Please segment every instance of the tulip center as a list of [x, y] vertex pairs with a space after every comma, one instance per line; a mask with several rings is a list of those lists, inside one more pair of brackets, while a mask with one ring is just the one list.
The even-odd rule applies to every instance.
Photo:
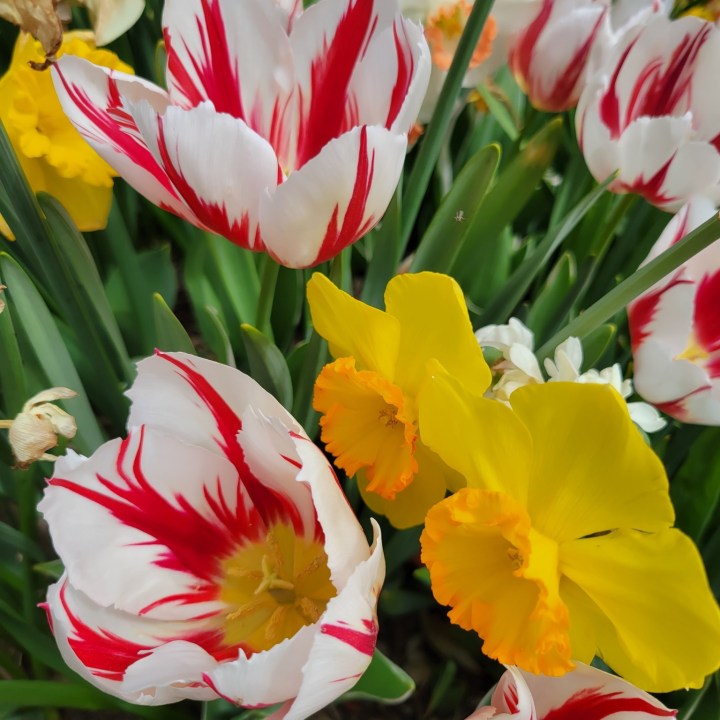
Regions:
[[412, 412], [400, 388], [374, 371], [356, 370], [354, 358], [346, 357], [324, 366], [315, 386], [314, 408], [323, 414], [320, 423], [322, 432], [321, 437], [327, 448], [336, 458], [336, 464], [351, 477], [364, 468], [368, 482], [367, 490], [390, 500], [411, 482], [418, 468], [415, 457], [416, 427]]
[[284, 524], [273, 525], [262, 540], [242, 546], [223, 563], [223, 577], [221, 582], [220, 599], [228, 608], [224, 626], [226, 642], [231, 645], [240, 645], [255, 652], [269, 649], [278, 643], [293, 636], [304, 626], [315, 623], [323, 613], [329, 600], [337, 594], [331, 581], [326, 554], [320, 541], [297, 536], [292, 527]]
[[710, 353], [702, 347], [694, 333], [691, 336], [687, 346], [683, 352], [677, 355], [675, 359], [684, 359], [695, 363], [705, 361], [710, 357]]
[[[472, 7], [472, 3], [467, 0], [458, 0], [454, 2], [446, 2], [427, 18], [425, 28], [426, 35], [431, 51], [433, 63], [442, 70], [448, 70], [452, 61]], [[469, 64], [471, 70], [477, 67], [489, 57], [496, 34], [496, 24], [492, 15], [487, 20], [480, 38], [475, 48]]]

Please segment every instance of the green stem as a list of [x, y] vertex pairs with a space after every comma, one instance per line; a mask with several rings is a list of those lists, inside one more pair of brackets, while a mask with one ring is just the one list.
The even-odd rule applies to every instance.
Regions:
[[255, 327], [272, 340], [273, 336], [271, 321], [271, 314], [275, 296], [275, 292], [279, 271], [279, 264], [268, 256], [264, 256], [261, 277], [261, 284], [258, 300]]
[[[14, 473], [15, 491], [18, 509], [18, 527], [22, 534], [31, 542], [36, 541], [37, 521], [36, 505], [37, 501], [34, 481], [36, 472], [34, 468], [22, 471], [17, 469]], [[35, 627], [37, 623], [37, 602], [33, 561], [27, 553], [23, 553], [21, 562], [23, 582], [22, 587], [22, 610], [23, 616], [28, 625]], [[32, 656], [30, 662], [33, 679], [40, 680], [46, 677], [45, 667]]]
[[617, 313], [623, 310], [630, 302], [692, 257], [707, 247], [720, 237], [720, 216], [716, 215], [703, 224], [646, 265], [640, 268], [555, 335], [538, 350], [536, 354], [540, 360], [550, 355], [558, 345], [570, 336], [583, 338]]
[[402, 225], [401, 246], [403, 255], [410, 235], [451, 121], [454, 105], [458, 95], [471, 58], [483, 30], [493, 4], [493, 0], [478, 0], [474, 4], [468, 19], [443, 86], [434, 112], [421, 143], [418, 154], [407, 182], [407, 187], [402, 206]]

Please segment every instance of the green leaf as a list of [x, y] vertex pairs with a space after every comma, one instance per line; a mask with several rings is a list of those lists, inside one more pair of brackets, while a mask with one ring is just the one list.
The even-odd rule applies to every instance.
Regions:
[[242, 338], [247, 352], [252, 377], [278, 400], [282, 405], [288, 409], [292, 408], [293, 394], [292, 383], [287, 363], [283, 354], [271, 340], [257, 329], [245, 322], [241, 327]]
[[77, 229], [61, 204], [51, 196], [41, 192], [38, 196], [38, 202], [48, 222], [51, 233], [58, 244], [58, 252], [67, 260], [68, 272], [79, 286], [77, 293], [79, 303], [89, 305], [88, 310], [92, 310], [90, 321], [98, 326], [98, 335], [106, 335], [102, 344], [108, 342], [115, 354], [113, 361], [118, 369], [118, 376], [130, 380], [134, 374], [124, 343], [106, 295], [103, 284], [91, 253], [84, 238]]
[[6, 305], [4, 311], [0, 313], [0, 348], [2, 348], [2, 372], [0, 372], [0, 384], [5, 412], [9, 418], [14, 417], [21, 409], [28, 397], [24, 363], [19, 348], [17, 334], [13, 319], [14, 309], [12, 305]]
[[232, 367], [237, 367], [232, 347], [227, 330], [224, 325], [219, 311], [214, 307], [207, 305], [202, 311], [207, 321], [208, 322], [200, 324], [206, 329], [202, 337], [210, 347], [218, 361]]
[[687, 458], [672, 480], [670, 490], [677, 517], [676, 524], [696, 541], [700, 545], [720, 501], [720, 428], [707, 428], [693, 444]]
[[40, 547], [35, 542], [13, 527], [3, 522], [0, 522], [0, 546], [5, 546], [10, 548], [15, 552], [26, 556], [34, 560], [43, 559], [43, 553]]
[[468, 232], [458, 253], [451, 273], [464, 287], [474, 302], [483, 306], [504, 283], [504, 278], [497, 273], [497, 263], [502, 257], [502, 250], [498, 242], [503, 230], [511, 224], [535, 192], [537, 186], [554, 158], [564, 132], [562, 118], [557, 118], [551, 121], [534, 136], [523, 149], [500, 174], [495, 184], [487, 194]]
[[480, 83], [476, 88], [477, 92], [485, 103], [491, 115], [506, 134], [512, 141], [516, 141], [520, 135], [514, 119], [508, 109], [484, 83]]
[[60, 333], [42, 298], [32, 282], [15, 261], [8, 254], [0, 253], [0, 279], [9, 288], [5, 292], [12, 304], [19, 328], [27, 337], [41, 369], [47, 380], [47, 386], [65, 386], [79, 394], [64, 406], [77, 420], [78, 432], [72, 443], [81, 453], [90, 454], [103, 442], [103, 436], [94, 414], [90, 406], [82, 383]]
[[415, 689], [415, 683], [407, 673], [376, 649], [370, 664], [365, 672], [353, 689], [343, 695], [341, 700], [372, 700], [386, 704], [398, 704], [407, 699]]
[[0, 705], [9, 705], [15, 707], [38, 707], [71, 708], [90, 710], [111, 709], [116, 707], [115, 703], [107, 696], [88, 685], [83, 685], [46, 681], [34, 681], [17, 680], [0, 682]]
[[583, 370], [586, 371], [597, 366], [597, 365], [608, 349], [616, 336], [617, 330], [617, 326], [613, 324], [604, 324], [597, 328], [581, 340], [583, 351]]
[[534, 299], [527, 318], [526, 325], [533, 331], [535, 338], [544, 337], [553, 329], [557, 314], [559, 309], [564, 309], [565, 302], [568, 294], [577, 277], [577, 269], [574, 257], [571, 253], [565, 252], [560, 258], [555, 266], [546, 279], [544, 286]]
[[313, 331], [307, 344], [299, 348], [297, 361], [300, 366], [294, 386], [294, 397], [292, 414], [301, 424], [310, 438], [314, 438], [318, 430], [318, 414], [312, 407], [312, 401], [314, 384], [326, 361], [328, 355], [327, 342]]
[[158, 349], [166, 351], [181, 351], [196, 355], [195, 347], [183, 326], [159, 293], [153, 293], [153, 308]]
[[544, 344], [535, 354], [542, 360], [559, 344], [569, 336], [583, 338], [613, 316], [623, 311], [629, 303], [657, 282], [695, 255], [707, 247], [720, 237], [720, 217], [715, 215], [630, 276], [595, 303]]
[[64, 566], [61, 560], [58, 559], [33, 565], [33, 570], [39, 574], [49, 578], [55, 581], [61, 578], [64, 571]]
[[498, 145], [489, 145], [481, 149], [471, 158], [458, 175], [449, 191], [441, 203], [421, 241], [410, 268], [411, 272], [419, 272], [423, 270], [432, 270], [438, 272], [448, 272], [452, 265], [468, 233], [473, 228], [479, 210], [483, 205], [486, 192], [495, 174], [500, 158], [500, 150]]
[[505, 323], [510, 316], [513, 310], [528, 291], [533, 281], [546, 265], [552, 255], [593, 205], [605, 192], [610, 178], [585, 196], [559, 223], [549, 230], [544, 238], [514, 272], [489, 302], [480, 319], [481, 326], [493, 323]]

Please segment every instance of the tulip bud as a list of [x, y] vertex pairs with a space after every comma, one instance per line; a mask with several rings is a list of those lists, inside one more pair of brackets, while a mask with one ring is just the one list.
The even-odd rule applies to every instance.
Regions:
[[25, 403], [20, 413], [8, 424], [10, 445], [19, 467], [24, 467], [38, 460], [55, 460], [54, 456], [45, 453], [58, 444], [58, 435], [70, 439], [75, 436], [77, 429], [75, 419], [51, 402], [60, 399], [67, 399], [77, 395], [74, 391], [61, 387], [55, 387], [38, 393]]

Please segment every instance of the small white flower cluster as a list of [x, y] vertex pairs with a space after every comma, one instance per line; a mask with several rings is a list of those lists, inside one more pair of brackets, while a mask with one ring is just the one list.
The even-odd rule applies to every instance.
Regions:
[[[508, 325], [489, 325], [477, 330], [475, 334], [480, 346], [496, 348], [504, 357], [493, 365], [491, 370], [500, 376], [487, 393], [488, 397], [508, 403], [511, 394], [518, 388], [529, 384], [549, 382], [571, 382], [604, 384], [611, 385], [626, 399], [633, 394], [632, 381], [623, 378], [622, 371], [618, 363], [599, 371], [595, 369], [581, 372], [583, 357], [582, 346], [578, 337], [570, 337], [556, 348], [553, 360], [545, 359], [544, 364], [547, 380], [543, 376], [538, 359], [534, 353], [534, 337], [532, 331], [516, 318], [510, 318]], [[655, 432], [665, 427], [666, 422], [654, 407], [644, 402], [628, 402], [629, 414], [634, 422], [647, 433]]]

